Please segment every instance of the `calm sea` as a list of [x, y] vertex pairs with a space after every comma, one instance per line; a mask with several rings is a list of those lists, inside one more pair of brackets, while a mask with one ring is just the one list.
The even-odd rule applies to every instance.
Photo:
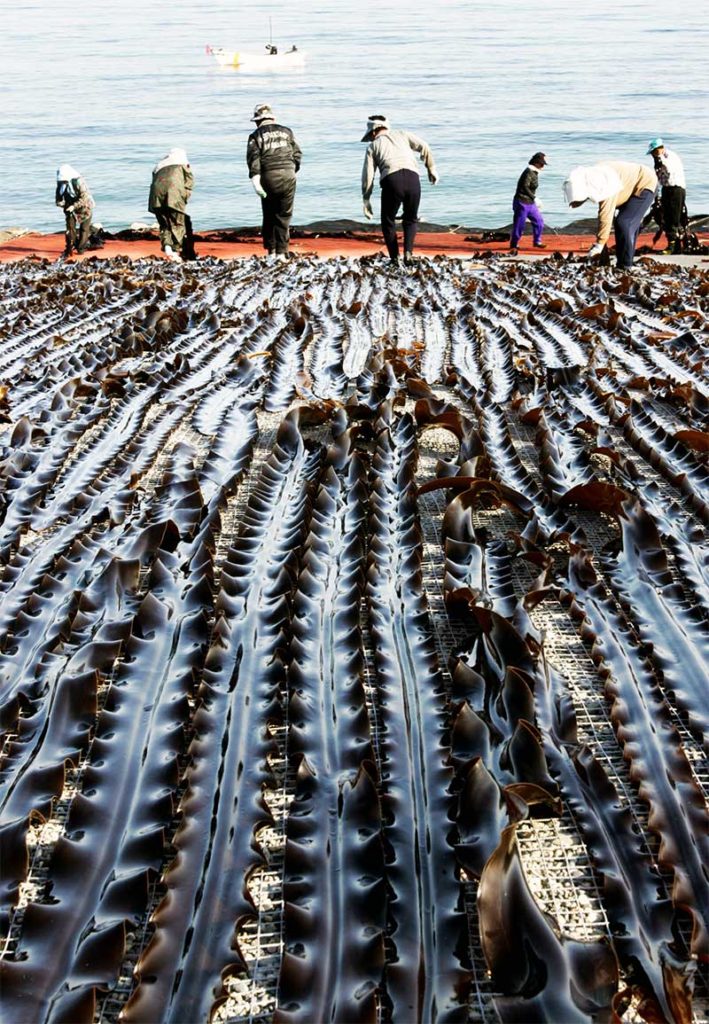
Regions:
[[[325, 217], [361, 217], [359, 182], [364, 146], [359, 141], [367, 114], [383, 111], [394, 124], [420, 133], [433, 147], [442, 179], [435, 189], [424, 183], [423, 218], [441, 223], [494, 226], [508, 221], [515, 182], [533, 151], [543, 149], [551, 162], [538, 192], [549, 224], [561, 226], [571, 219], [561, 200], [561, 182], [571, 166], [608, 157], [644, 161], [648, 138], [660, 133], [684, 157], [690, 213], [709, 212], [709, 9], [705, 0], [436, 0], [294, 0], [290, 2], [229, 0], [85, 0], [0, 1], [1, 18], [0, 224], [59, 230], [63, 221], [52, 203], [56, 166], [70, 161], [86, 176], [97, 202], [96, 218], [112, 230], [148, 218], [146, 204], [152, 164], [173, 144], [186, 147], [197, 178], [191, 212], [197, 228], [255, 223], [259, 206], [247, 180], [244, 153], [254, 103], [271, 101], [280, 119], [294, 129], [304, 152], [295, 216], [298, 224]], [[268, 75], [221, 70], [205, 53], [205, 44], [259, 52], [268, 37], [270, 17], [275, 42], [285, 48], [294, 43], [308, 55], [305, 69]]]

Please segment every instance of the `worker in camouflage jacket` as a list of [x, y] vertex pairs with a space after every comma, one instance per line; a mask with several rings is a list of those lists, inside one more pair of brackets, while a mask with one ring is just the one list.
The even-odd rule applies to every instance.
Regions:
[[149, 197], [148, 208], [157, 218], [159, 227], [162, 250], [169, 259], [179, 263], [183, 257], [188, 256], [187, 247], [192, 244], [191, 235], [191, 223], [186, 213], [186, 208], [193, 189], [194, 179], [185, 150], [180, 148], [174, 148], [154, 167]]
[[69, 256], [74, 250], [78, 253], [85, 251], [88, 246], [92, 224], [92, 214], [95, 204], [93, 198], [85, 181], [78, 171], [68, 164], [63, 164], [58, 168], [55, 198], [56, 205], [63, 208], [65, 215], [66, 231], [65, 256]]
[[302, 153], [291, 129], [277, 123], [271, 107], [266, 104], [258, 104], [251, 119], [257, 127], [249, 136], [246, 156], [251, 183], [262, 203], [262, 236], [264, 249], [281, 260], [286, 260], [289, 248], [290, 230], [296, 187], [296, 175], [300, 168]]

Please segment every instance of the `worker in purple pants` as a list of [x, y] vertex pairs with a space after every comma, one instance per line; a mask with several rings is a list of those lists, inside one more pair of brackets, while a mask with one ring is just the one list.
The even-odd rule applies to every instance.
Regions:
[[510, 239], [510, 250], [511, 254], [517, 254], [519, 241], [524, 231], [526, 220], [530, 220], [533, 231], [533, 244], [535, 248], [547, 248], [542, 241], [544, 222], [539, 206], [536, 201], [539, 174], [547, 164], [545, 153], [537, 152], [533, 156], [518, 181], [513, 201], [513, 211], [514, 215], [512, 232]]

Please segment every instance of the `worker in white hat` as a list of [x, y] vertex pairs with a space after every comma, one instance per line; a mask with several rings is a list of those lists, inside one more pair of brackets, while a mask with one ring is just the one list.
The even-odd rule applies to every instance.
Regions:
[[426, 167], [430, 183], [435, 185], [439, 179], [432, 152], [426, 142], [411, 132], [391, 128], [385, 115], [375, 114], [368, 119], [366, 131], [361, 141], [369, 143], [365, 156], [362, 174], [362, 191], [364, 214], [367, 219], [373, 219], [371, 197], [375, 180], [375, 171], [379, 171], [381, 191], [381, 226], [390, 259], [394, 264], [398, 263], [399, 248], [396, 230], [396, 218], [399, 208], [403, 206], [404, 261], [408, 264], [413, 258], [413, 251], [416, 234], [421, 193], [417, 154]]
[[188, 235], [191, 236], [191, 222], [186, 211], [194, 186], [194, 178], [185, 149], [175, 146], [154, 167], [149, 195], [148, 208], [157, 218], [162, 249], [166, 257], [173, 262], [181, 262], [183, 258], [193, 255], [188, 250], [193, 243], [188, 243]]
[[595, 243], [588, 252], [589, 257], [599, 256], [609, 240], [611, 230], [615, 232], [617, 264], [619, 268], [629, 268], [633, 263], [638, 234], [643, 220], [652, 205], [657, 187], [656, 173], [644, 165], [620, 161], [604, 161], [594, 165], [577, 167], [572, 170], [563, 185], [564, 197], [569, 206], [575, 209], [588, 200], [598, 203], [598, 229]]
[[70, 256], [73, 250], [81, 254], [88, 246], [91, 230], [92, 214], [95, 204], [87, 184], [82, 175], [69, 164], [62, 164], [58, 169], [56, 177], [55, 204], [63, 208], [65, 216], [66, 236], [64, 256]]

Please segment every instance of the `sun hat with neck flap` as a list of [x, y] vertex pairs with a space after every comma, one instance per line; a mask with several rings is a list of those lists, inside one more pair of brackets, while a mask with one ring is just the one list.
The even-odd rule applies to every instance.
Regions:
[[376, 114], [370, 116], [367, 121], [367, 128], [364, 136], [362, 137], [361, 142], [370, 142], [373, 140], [375, 131], [380, 128], [389, 129], [389, 122], [386, 115]]

